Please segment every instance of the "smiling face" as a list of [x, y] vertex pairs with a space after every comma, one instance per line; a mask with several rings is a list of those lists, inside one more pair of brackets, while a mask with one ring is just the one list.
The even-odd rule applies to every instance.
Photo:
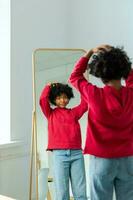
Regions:
[[56, 106], [61, 108], [65, 108], [69, 102], [69, 100], [66, 94], [62, 93], [61, 95], [56, 97], [55, 102]]

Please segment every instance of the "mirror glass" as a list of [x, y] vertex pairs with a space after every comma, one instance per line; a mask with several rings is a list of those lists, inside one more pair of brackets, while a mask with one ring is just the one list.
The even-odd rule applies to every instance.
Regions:
[[[36, 51], [35, 49], [33, 56], [34, 75], [34, 79], [35, 101], [36, 122], [37, 128], [37, 150], [39, 162], [39, 166], [38, 175], [43, 174], [41, 170], [48, 168], [49, 170], [48, 176], [52, 178], [52, 154], [53, 153], [46, 151], [47, 145], [47, 121], [43, 114], [42, 113], [39, 106], [39, 98], [42, 90], [47, 83], [52, 82], [58, 82], [67, 83], [68, 79], [76, 61], [85, 53], [85, 50], [79, 49], [37, 49]], [[81, 119], [80, 121], [82, 133], [82, 140], [84, 144], [85, 133], [86, 131], [86, 113]], [[73, 88], [75, 98], [72, 99], [69, 104], [68, 107], [72, 107], [80, 102], [78, 92]], [[54, 185], [51, 181], [51, 183], [49, 183], [49, 189], [51, 194], [52, 200], [54, 200]], [[43, 187], [45, 191], [45, 188], [41, 185], [42, 181], [42, 176], [38, 186], [39, 195], [43, 194]], [[41, 197], [38, 198], [41, 199]]]

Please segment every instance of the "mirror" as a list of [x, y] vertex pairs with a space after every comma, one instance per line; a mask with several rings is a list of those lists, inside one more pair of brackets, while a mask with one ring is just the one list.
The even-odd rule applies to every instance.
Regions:
[[[52, 176], [52, 154], [50, 151], [46, 151], [47, 145], [47, 120], [41, 111], [39, 104], [39, 98], [42, 90], [47, 83], [52, 82], [60, 82], [67, 83], [68, 78], [73, 68], [75, 63], [86, 51], [82, 49], [36, 49], [33, 53], [33, 102], [32, 125], [32, 136], [31, 161], [30, 184], [30, 195], [29, 199], [32, 199], [32, 192], [33, 178], [32, 178], [34, 163], [35, 165], [35, 170], [36, 200], [40, 200], [45, 199], [44, 194], [47, 193], [47, 200], [54, 200], [54, 186]], [[80, 100], [79, 99], [79, 95], [77, 91], [73, 88], [75, 98], [72, 99], [67, 107], [72, 107], [78, 104]], [[82, 133], [82, 139], [84, 143], [86, 127], [86, 120], [83, 119], [87, 116], [85, 115], [80, 121]], [[48, 180], [46, 182], [43, 178]], [[44, 184], [42, 187], [42, 183]]]

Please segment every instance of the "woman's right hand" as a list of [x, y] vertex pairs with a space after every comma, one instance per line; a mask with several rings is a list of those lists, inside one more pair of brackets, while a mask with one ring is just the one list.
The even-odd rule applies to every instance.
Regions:
[[106, 51], [110, 50], [112, 47], [113, 46], [109, 45], [105, 44], [107, 45], [101, 45], [95, 48], [93, 48], [86, 53], [85, 53], [84, 57], [88, 58], [88, 59], [93, 55], [91, 54], [97, 53], [103, 51], [103, 52]]
[[101, 45], [97, 47], [92, 49], [93, 53], [97, 53], [102, 51], [105, 52], [103, 51], [108, 51], [113, 47], [110, 45], [105, 44], [107, 45]]

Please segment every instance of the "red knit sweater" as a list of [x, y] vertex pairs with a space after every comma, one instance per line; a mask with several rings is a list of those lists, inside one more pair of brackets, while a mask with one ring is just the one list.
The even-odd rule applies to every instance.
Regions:
[[87, 103], [82, 99], [79, 105], [71, 109], [65, 108], [61, 108], [57, 107], [53, 109], [50, 106], [48, 98], [50, 90], [50, 88], [51, 87], [47, 86], [43, 89], [41, 96], [40, 97], [40, 104], [42, 111], [46, 117], [48, 121], [48, 150], [57, 149], [81, 149], [81, 133], [80, 126], [78, 121], [87, 110]]
[[108, 158], [120, 157], [129, 156], [133, 155], [133, 69], [126, 81], [126, 86], [124, 86], [118, 91], [114, 88], [110, 86], [106, 86], [103, 88], [99, 88], [93, 85], [86, 80], [83, 75], [87, 67], [88, 60], [86, 57], [82, 57], [76, 64], [74, 69], [71, 75], [69, 80], [74, 87], [81, 93], [88, 104], [89, 110], [89, 114], [88, 121], [86, 142], [84, 152], [86, 154], [90, 154], [101, 157]]

